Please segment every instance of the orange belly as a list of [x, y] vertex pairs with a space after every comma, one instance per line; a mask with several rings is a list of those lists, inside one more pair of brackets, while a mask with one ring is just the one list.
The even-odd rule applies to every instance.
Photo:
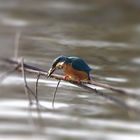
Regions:
[[71, 64], [64, 64], [63, 66], [63, 70], [66, 77], [67, 76], [72, 80], [76, 80], [80, 81], [85, 80], [89, 80], [89, 77], [87, 73], [82, 71], [76, 70], [72, 68]]

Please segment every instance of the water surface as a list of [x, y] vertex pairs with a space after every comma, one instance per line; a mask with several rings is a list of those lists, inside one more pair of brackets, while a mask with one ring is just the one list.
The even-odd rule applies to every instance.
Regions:
[[[135, 107], [139, 107], [140, 91], [140, 31], [140, 2], [137, 0], [118, 0], [94, 1], [88, 0], [84, 1], [68, 0], [39, 0], [41, 1], [33, 0], [24, 1], [20, 0], [12, 0], [7, 2], [3, 1], [0, 2], [0, 56], [9, 58], [14, 57], [16, 45], [15, 39], [20, 34], [19, 42], [18, 57], [23, 57], [27, 63], [49, 70], [49, 69], [54, 58], [60, 55], [73, 55], [81, 57], [86, 60], [93, 70], [91, 74], [96, 80], [107, 83], [114, 86], [124, 88], [130, 92], [130, 96], [125, 96], [100, 88], [96, 88], [108, 94], [118, 97], [130, 105]], [[72, 140], [76, 139], [83, 140], [101, 140], [120, 140], [124, 139], [131, 140], [140, 140], [140, 118], [138, 114], [128, 111], [101, 97], [91, 94], [84, 90], [66, 82], [61, 83], [57, 93], [55, 104], [55, 109], [52, 108], [52, 100], [54, 89], [57, 84], [56, 80], [43, 78], [39, 81], [39, 98], [41, 105], [46, 106], [37, 111], [36, 106], [30, 108], [27, 97], [24, 92], [24, 82], [21, 74], [18, 72], [12, 74], [4, 79], [0, 84], [0, 139], [15, 140], [39, 140], [43, 139], [52, 140], [64, 140], [68, 139]], [[27, 80], [30, 87], [35, 90], [36, 75], [27, 74]], [[0, 74], [13, 68], [5, 65], [1, 61]], [[134, 94], [136, 98], [132, 98], [131, 94]]]

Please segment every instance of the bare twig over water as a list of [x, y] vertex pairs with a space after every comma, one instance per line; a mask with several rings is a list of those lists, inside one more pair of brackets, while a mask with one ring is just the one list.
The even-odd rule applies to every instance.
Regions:
[[36, 97], [37, 101], [36, 99], [37, 105], [39, 103], [38, 96], [38, 86], [39, 80], [41, 75], [40, 72], [38, 72], [37, 77], [35, 88], [35, 93]]
[[[53, 74], [49, 77], [54, 78], [60, 81], [61, 80], [68, 82], [84, 89], [88, 90], [88, 91], [93, 93], [97, 95], [105, 98], [109, 100], [114, 102], [117, 105], [122, 107], [128, 111], [132, 111], [139, 113], [140, 113], [140, 110], [137, 108], [135, 108], [127, 104], [122, 100], [119, 99], [119, 98], [112, 96], [106, 94], [100, 91], [98, 91], [95, 89], [88, 86], [87, 84], [94, 85], [108, 89], [125, 95], [130, 95], [128, 94], [127, 93], [127, 92], [121, 89], [114, 87], [110, 85], [97, 82], [93, 80], [88, 82], [83, 82], [85, 81], [78, 83], [80, 82], [65, 79], [64, 76], [59, 75], [55, 74]], [[20, 65], [18, 61], [10, 59], [0, 59], [3, 60], [5, 62], [15, 66], [16, 67], [18, 68], [14, 69], [16, 70], [20, 70], [21, 72], [23, 66], [25, 68], [23, 69], [27, 72], [32, 73], [39, 74], [37, 79], [36, 88], [36, 93], [35, 98], [36, 96], [36, 100], [38, 103], [37, 90], [37, 86], [39, 78], [42, 75], [47, 76], [47, 71], [33, 66], [28, 64], [23, 63], [22, 66]], [[17, 67], [17, 64], [18, 65], [20, 66]], [[55, 93], [56, 95], [56, 92]]]
[[55, 97], [57, 92], [58, 87], [61, 81], [62, 80], [59, 80], [55, 89], [52, 102], [52, 107], [54, 108]]
[[25, 93], [28, 98], [31, 105], [32, 105], [32, 103], [31, 94], [35, 99], [38, 104], [38, 99], [37, 95], [34, 94], [34, 93], [30, 88], [27, 83], [25, 70], [24, 63], [24, 59], [22, 59], [21, 62], [21, 70], [24, 81], [24, 87]]

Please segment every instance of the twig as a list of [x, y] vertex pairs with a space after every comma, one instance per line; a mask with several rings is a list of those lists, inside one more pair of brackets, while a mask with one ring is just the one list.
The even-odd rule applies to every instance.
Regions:
[[29, 93], [28, 92], [29, 88], [30, 89], [27, 84], [25, 72], [24, 65], [24, 60], [22, 58], [21, 63], [21, 68], [22, 74], [24, 81], [24, 87], [25, 93], [29, 100], [30, 106], [32, 103], [32, 101]]
[[130, 109], [130, 107], [124, 102], [117, 98], [103, 93], [104, 92], [98, 91], [97, 90], [90, 87], [82, 83], [77, 83], [72, 81], [71, 83], [75, 84], [76, 85], [89, 91], [97, 95], [99, 95], [109, 100], [114, 102], [118, 105], [127, 109]]
[[57, 90], [59, 85], [61, 81], [62, 80], [59, 80], [55, 89], [52, 102], [52, 106], [54, 109], [54, 103]]
[[[117, 92], [121, 94], [127, 95], [127, 92], [119, 88], [117, 88], [107, 84], [96, 82], [98, 81], [94, 81], [92, 78], [92, 80], [87, 82], [89, 84], [90, 84], [101, 87], [106, 89], [110, 89], [109, 90]], [[86, 83], [86, 82], [85, 81], [85, 83]]]
[[[36, 94], [35, 96], [32, 90], [31, 90], [27, 84], [25, 71], [24, 64], [24, 59], [22, 59], [21, 62], [16, 62], [16, 64], [15, 68], [5, 73], [1, 76], [0, 75], [0, 80], [2, 80], [7, 76], [19, 69], [21, 69], [22, 74], [24, 81], [24, 87], [25, 93], [29, 100], [29, 111], [30, 115], [29, 115], [30, 117], [28, 119], [29, 124], [31, 124], [31, 125], [34, 129], [33, 128], [33, 132], [35, 132], [35, 134], [43, 135], [41, 134], [43, 134], [40, 128], [36, 125], [35, 125], [32, 115], [31, 111], [32, 113], [31, 106], [32, 102], [29, 92], [28, 94], [28, 90], [35, 98], [37, 103], [37, 107], [39, 107], [38, 104], [38, 99]], [[19, 30], [16, 34], [15, 42], [14, 57], [16, 59], [18, 58], [19, 44], [20, 39], [21, 35], [21, 33]]]
[[[111, 85], [100, 83], [94, 80], [90, 81], [86, 82], [88, 81], [85, 81], [81, 82], [84, 84], [89, 84], [105, 88], [106, 89], [107, 89], [117, 92], [121, 94], [128, 95], [128, 94], [125, 90], [111, 86]], [[23, 63], [24, 67], [26, 70], [27, 71], [31, 73], [37, 73], [37, 75], [39, 71], [40, 75], [44, 75], [46, 76], [48, 71], [47, 71], [43, 69], [38, 68], [24, 63], [24, 65]], [[2, 58], [1, 60], [2, 60], [10, 64], [16, 65], [20, 62], [10, 59], [6, 59]], [[54, 74], [53, 74], [49, 77], [54, 78], [59, 80], [63, 77], [62, 76]], [[62, 80], [66, 81], [66, 79], [64, 79]], [[19, 69], [20, 71], [20, 66]]]
[[[24, 59], [22, 59], [21, 64], [21, 69], [24, 80], [24, 84], [25, 92], [30, 102], [31, 105], [32, 103], [32, 102], [30, 94], [31, 93], [35, 99], [38, 104], [38, 98], [30, 88], [27, 83], [26, 78], [25, 70], [24, 65]], [[28, 91], [29, 91], [29, 92], [28, 93]]]
[[[92, 79], [91, 81], [82, 81], [83, 84], [89, 84], [101, 87], [107, 89], [112, 90], [110, 91], [115, 91], [116, 92], [124, 95], [128, 95], [127, 91], [124, 90], [116, 87], [110, 86], [112, 85], [105, 84], [100, 82], [100, 83]], [[36, 73], [40, 72], [40, 75], [45, 75], [46, 76], [48, 71], [47, 71], [43, 69], [38, 68], [24, 63], [24, 68], [26, 68], [26, 71], [29, 71], [27, 72], [31, 71], [31, 73]], [[1, 60], [2, 60], [8, 63], [16, 65], [18, 64], [18, 61], [10, 59], [6, 59], [2, 58]], [[56, 78], [57, 80], [57, 75], [53, 74], [49, 77]], [[59, 81], [59, 78], [58, 79]]]
[[37, 98], [36, 102], [37, 100], [37, 106], [39, 102], [38, 97], [38, 85], [41, 74], [40, 75], [40, 71], [37, 75], [37, 77], [35, 89], [36, 100]]

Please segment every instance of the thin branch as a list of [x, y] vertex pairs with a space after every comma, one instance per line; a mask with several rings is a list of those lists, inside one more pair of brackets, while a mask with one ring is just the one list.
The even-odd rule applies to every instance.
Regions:
[[90, 81], [84, 83], [86, 83], [90, 84], [101, 87], [106, 89], [110, 89], [109, 90], [117, 92], [121, 94], [127, 95], [127, 92], [126, 91], [116, 87], [114, 87], [110, 85], [102, 83], [100, 83], [96, 81], [94, 81], [93, 79]]
[[82, 83], [72, 82], [74, 81], [70, 82], [78, 86], [79, 87], [83, 88], [97, 95], [101, 95], [100, 96], [105, 98], [116, 103], [118, 105], [124, 108], [129, 109], [131, 108], [124, 102], [117, 98], [103, 93], [104, 92], [98, 91], [97, 90], [90, 87]]
[[[116, 102], [116, 105], [120, 106], [128, 110], [129, 111], [133, 111], [139, 113], [140, 113], [140, 110], [136, 108], [132, 107], [128, 105], [124, 102], [118, 98], [113, 96], [108, 95], [100, 91], [100, 92], [95, 89], [92, 88], [85, 84], [97, 85], [95, 86], [97, 86], [112, 90], [113, 91], [124, 93], [126, 95], [128, 95], [126, 91], [124, 91], [121, 89], [105, 84], [100, 83], [92, 80], [92, 82], [84, 82], [80, 83], [75, 81], [70, 80], [66, 80], [64, 77], [64, 76], [59, 75], [55, 74], [53, 74], [49, 77], [59, 80], [62, 80], [70, 83], [87, 90], [95, 94], [103, 97], [109, 100], [114, 102], [115, 104]], [[24, 63], [23, 66], [24, 66], [24, 70], [30, 73], [34, 73], [36, 74], [40, 73], [40, 75], [48, 76], [47, 75], [47, 71], [35, 67]], [[2, 59], [6, 62], [10, 64], [17, 65], [18, 63], [19, 62], [14, 60], [8, 59]], [[21, 68], [20, 66], [18, 70], [20, 70], [21, 72]]]
[[59, 80], [56, 87], [53, 95], [52, 106], [54, 109], [54, 103], [57, 91], [59, 85], [61, 81], [62, 80]]
[[32, 101], [29, 93], [28, 92], [29, 88], [27, 84], [25, 72], [24, 65], [24, 60], [22, 58], [21, 63], [21, 68], [22, 74], [24, 81], [24, 87], [25, 93], [29, 100], [30, 106], [32, 103]]
[[[110, 85], [99, 82], [96, 81], [92, 79], [91, 81], [82, 81], [83, 84], [88, 84], [93, 85], [107, 89], [112, 90], [110, 91], [114, 91], [116, 92], [124, 95], [128, 95], [131, 96], [128, 92], [120, 88], [114, 87]], [[27, 64], [24, 64], [24, 69], [25, 67], [26, 71], [33, 73], [38, 73], [39, 71], [41, 75], [45, 75], [46, 76], [48, 71], [47, 71], [43, 69], [38, 68]], [[12, 64], [17, 65], [18, 63], [18, 61], [10, 59], [6, 59], [2, 58], [1, 60], [2, 60], [10, 64]], [[57, 75], [53, 74], [49, 77], [56, 78], [57, 80]], [[59, 81], [59, 78], [58, 79]]]
[[39, 103], [38, 96], [38, 86], [39, 80], [41, 75], [40, 72], [37, 74], [37, 78], [35, 88], [35, 93], [37, 104]]

